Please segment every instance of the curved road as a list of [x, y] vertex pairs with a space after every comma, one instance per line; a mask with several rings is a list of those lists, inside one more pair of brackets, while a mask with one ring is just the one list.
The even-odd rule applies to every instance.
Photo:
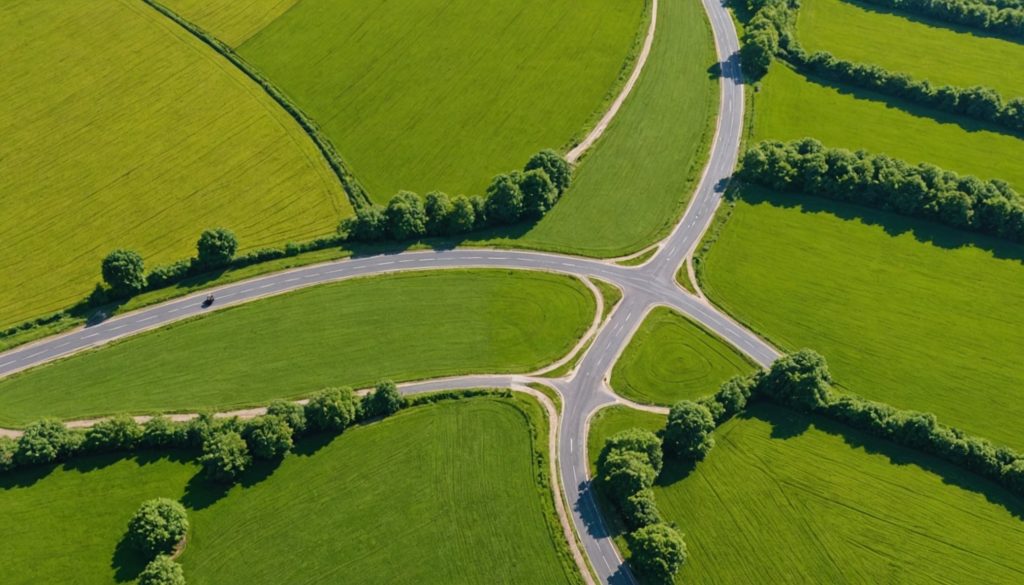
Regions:
[[[670, 236], [661, 243], [658, 253], [641, 267], [624, 267], [608, 262], [539, 252], [465, 249], [406, 253], [360, 258], [310, 266], [224, 286], [214, 290], [218, 302], [210, 309], [200, 305], [207, 292], [177, 299], [0, 354], [0, 378], [129, 335], [230, 306], [315, 285], [349, 278], [399, 271], [473, 267], [541, 270], [606, 280], [622, 288], [623, 298], [596, 335], [574, 372], [564, 378], [544, 381], [561, 392], [564, 402], [557, 447], [562, 483], [577, 532], [601, 583], [622, 584], [635, 582], [604, 527], [589, 489], [586, 441], [589, 420], [597, 410], [618, 400], [606, 383], [616, 359], [651, 308], [660, 305], [671, 307], [699, 322], [765, 367], [780, 355], [775, 349], [706, 302], [682, 290], [675, 282], [675, 275], [709, 226], [737, 160], [743, 122], [744, 95], [738, 61], [739, 42], [730, 15], [719, 0], [702, 0], [712, 26], [721, 70], [721, 97], [717, 128], [706, 169], [688, 209]], [[465, 378], [424, 382], [403, 386], [404, 391], [510, 385], [523, 377], [470, 376]]]

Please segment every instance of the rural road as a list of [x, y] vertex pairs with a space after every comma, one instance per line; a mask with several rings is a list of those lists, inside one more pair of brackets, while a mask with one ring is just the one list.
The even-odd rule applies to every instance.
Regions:
[[[323, 283], [399, 271], [459, 268], [499, 268], [548, 271], [582, 277], [596, 277], [621, 287], [624, 297], [601, 328], [575, 370], [565, 378], [544, 381], [560, 391], [564, 402], [558, 438], [558, 461], [567, 502], [580, 540], [602, 584], [636, 583], [604, 527], [591, 494], [586, 446], [589, 419], [601, 408], [618, 400], [607, 384], [611, 368], [649, 310], [656, 306], [668, 306], [695, 320], [765, 367], [780, 355], [777, 350], [703, 300], [682, 290], [675, 282], [675, 274], [690, 255], [711, 222], [736, 163], [743, 124], [744, 94], [738, 60], [739, 42], [731, 17], [719, 0], [702, 0], [713, 29], [721, 71], [720, 84], [721, 96], [717, 127], [705, 172], [684, 216], [648, 263], [632, 268], [604, 261], [537, 252], [488, 249], [463, 249], [401, 253], [345, 260], [300, 268], [247, 280], [125, 314], [93, 326], [43, 340], [0, 354], [0, 378], [127, 336], [230, 306]], [[494, 385], [513, 378], [480, 376], [413, 384], [415, 391]], [[211, 291], [218, 299], [212, 308], [202, 308], [202, 299]]]

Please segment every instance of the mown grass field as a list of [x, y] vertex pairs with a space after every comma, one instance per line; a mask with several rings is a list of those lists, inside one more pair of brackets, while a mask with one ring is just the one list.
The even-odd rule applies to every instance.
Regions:
[[[809, 418], [778, 407], [762, 405], [716, 430], [716, 445], [706, 460], [691, 471], [670, 463], [654, 488], [659, 509], [685, 533], [690, 559], [677, 578], [677, 583], [739, 583], [752, 582], [821, 583], [1014, 583], [1024, 578], [1024, 562], [1016, 552], [1024, 540], [1024, 501], [960, 469], [820, 419]], [[619, 417], [620, 409], [597, 420], [592, 428], [592, 444], [623, 428], [640, 425], [656, 426], [659, 418], [653, 415]]]
[[718, 83], [711, 70], [716, 61], [710, 26], [698, 0], [662, 0], [657, 32], [646, 67], [635, 89], [603, 137], [584, 158], [576, 172], [575, 183], [546, 217], [516, 239], [495, 239], [487, 242], [603, 257], [616, 257], [636, 252], [668, 233], [687, 203], [703, 169], [713, 135], [719, 94]]
[[677, 312], [660, 306], [649, 314], [615, 365], [610, 383], [617, 394], [638, 402], [665, 405], [670, 405], [682, 399], [696, 399], [714, 393], [722, 383], [735, 375], [746, 374], [754, 370], [754, 366], [727, 344]]
[[324, 129], [375, 201], [384, 202], [400, 189], [480, 194], [495, 174], [521, 167], [537, 149], [565, 147], [595, 117], [615, 84], [643, 26], [644, 0], [589, 0], [583, 5], [567, 0], [525, 0], [512, 3], [499, 0], [372, 2], [353, 0], [303, 0], [239, 47], [239, 52], [285, 91]]
[[39, 417], [80, 418], [117, 412], [190, 411], [266, 403], [269, 399], [307, 396], [324, 387], [342, 385], [367, 386], [385, 377], [399, 381], [468, 373], [528, 372], [563, 357], [592, 323], [597, 303], [588, 289], [576, 279], [544, 273], [493, 270], [457, 271], [413, 272], [323, 285], [229, 309], [132, 338], [0, 381], [0, 424], [21, 425]]
[[210, 2], [206, 0], [162, 0], [161, 4], [169, 8], [190, 22], [200, 27], [228, 45], [234, 47], [243, 43], [297, 4], [300, 0], [236, 0], [232, 2]]
[[181, 560], [189, 584], [264, 583], [578, 583], [553, 510], [542, 458], [545, 422], [536, 403], [519, 399], [474, 399], [411, 409], [379, 423], [353, 428], [326, 444], [315, 439], [304, 442], [276, 468], [257, 468], [225, 494], [198, 477], [193, 463], [87, 460], [77, 469], [59, 468], [28, 485], [33, 480], [23, 473], [0, 480], [0, 507], [4, 512], [6, 537], [0, 540], [0, 581], [12, 584], [65, 581], [71, 574], [79, 584], [129, 582], [138, 568], [135, 556], [115, 554], [129, 517], [143, 500], [160, 495], [183, 500], [193, 524], [188, 546]]
[[239, 71], [187, 33], [144, 4], [125, 0], [14, 0], [5, 4], [0, 20], [0, 51], [5, 57], [0, 73], [0, 128], [5, 146], [0, 166], [0, 230], [4, 244], [0, 259], [0, 327], [59, 310], [84, 298], [99, 280], [100, 259], [116, 247], [135, 248], [151, 266], [191, 256], [200, 231], [217, 225], [234, 229], [245, 249], [328, 234], [351, 209], [340, 184], [307, 136], [277, 105]]
[[927, 79], [936, 84], [948, 84], [962, 86], [982, 85], [994, 88], [1006, 99], [1024, 95], [1024, 46], [1016, 42], [976, 34], [970, 30], [939, 23], [931, 24], [879, 11], [876, 7], [847, 0], [806, 0], [801, 3], [798, 13], [798, 38], [808, 51], [826, 50], [841, 58], [860, 62], [877, 64], [893, 71], [906, 72], [920, 79]]
[[946, 423], [1021, 449], [1024, 445], [1024, 433], [1018, 422], [1024, 414], [1024, 371], [1019, 366], [1024, 340], [1024, 247], [874, 210], [814, 198], [776, 195], [753, 189], [747, 191], [704, 260], [703, 289], [729, 312], [786, 349], [813, 348], [826, 356], [839, 383], [858, 394], [905, 408], [934, 412]]

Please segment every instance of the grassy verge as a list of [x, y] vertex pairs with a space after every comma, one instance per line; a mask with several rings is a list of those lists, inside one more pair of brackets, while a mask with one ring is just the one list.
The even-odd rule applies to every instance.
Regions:
[[645, 263], [653, 257], [658, 251], [658, 247], [654, 247], [639, 255], [619, 261], [616, 263], [622, 266], [630, 267], [639, 266]]
[[591, 280], [601, 293], [604, 302], [602, 320], [606, 319], [607, 317], [622, 299], [623, 294], [620, 288], [616, 286], [599, 279], [593, 278]]

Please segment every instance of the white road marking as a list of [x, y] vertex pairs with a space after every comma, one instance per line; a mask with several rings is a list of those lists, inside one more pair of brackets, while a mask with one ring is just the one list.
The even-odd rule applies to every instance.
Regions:
[[292, 278], [284, 280], [285, 283], [289, 283], [298, 281], [301, 279], [297, 277], [293, 277], [295, 278]]
[[92, 333], [94, 334], [87, 335], [82, 338], [84, 341], [84, 339], [88, 339], [96, 337], [100, 334], [98, 333]]
[[140, 319], [139, 318], [139, 322], [144, 322], [156, 319], [157, 315], [153, 315], [151, 316]]

